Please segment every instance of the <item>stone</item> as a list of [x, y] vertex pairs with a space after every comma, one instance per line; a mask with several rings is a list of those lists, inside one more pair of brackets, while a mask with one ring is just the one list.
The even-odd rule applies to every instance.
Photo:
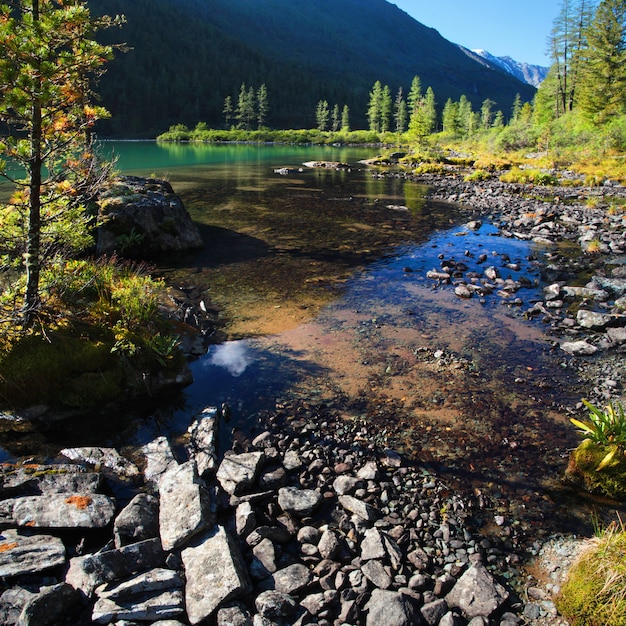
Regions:
[[64, 623], [74, 613], [78, 619], [81, 607], [81, 596], [74, 588], [64, 582], [56, 585], [41, 588], [38, 593], [33, 595], [25, 604], [17, 622], [17, 626], [56, 626], [60, 623]]
[[242, 556], [236, 543], [230, 536], [224, 527], [218, 525], [195, 539], [193, 543], [182, 550], [181, 555], [184, 567], [186, 581], [185, 592], [185, 603], [190, 624], [194, 625], [212, 616], [222, 603], [245, 596], [252, 588]]
[[105, 583], [126, 577], [134, 573], [164, 566], [165, 556], [159, 539], [155, 538], [132, 544], [117, 549], [109, 550], [70, 559], [70, 564], [65, 581], [88, 596], [92, 594], [96, 587]]
[[303, 463], [301, 458], [297, 451], [293, 450], [287, 450], [284, 456], [283, 461], [283, 465], [287, 471], [294, 471], [298, 470], [302, 467]]
[[598, 350], [598, 348], [584, 340], [578, 340], [580, 341], [566, 342], [562, 342], [560, 346], [563, 351], [574, 356], [589, 356], [595, 354]]
[[[96, 236], [96, 254], [100, 256], [123, 252], [125, 256], [144, 259], [156, 258], [164, 253], [173, 253], [200, 248], [204, 245], [199, 232], [179, 197], [175, 194], [169, 182], [152, 178], [143, 178], [131, 176], [124, 176], [116, 179], [104, 192], [100, 194]], [[121, 247], [121, 235], [129, 236], [135, 234], [130, 244]]]
[[608, 314], [580, 309], [577, 313], [576, 321], [582, 328], [591, 329], [603, 329], [613, 321], [614, 317]]
[[437, 626], [447, 612], [449, 607], [444, 599], [439, 598], [429, 602], [425, 603], [420, 610], [422, 617], [429, 626]]
[[370, 528], [365, 531], [364, 539], [361, 544], [361, 559], [364, 561], [375, 559], [384, 559], [386, 555], [386, 551], [383, 542], [382, 534], [377, 528]]
[[378, 589], [374, 589], [369, 600], [365, 606], [365, 610], [367, 614], [365, 623], [367, 626], [410, 626], [419, 623], [409, 602], [399, 593]]
[[22, 530], [8, 529], [1, 532], [0, 537], [0, 578], [7, 578], [30, 574], [35, 574], [64, 564], [66, 559], [64, 543], [59, 538], [47, 535], [32, 534], [30, 531]]
[[276, 566], [277, 556], [276, 549], [273, 543], [269, 538], [264, 538], [261, 542], [254, 546], [252, 551], [254, 555], [269, 573], [273, 573], [277, 571], [277, 564]]
[[142, 447], [140, 451], [145, 456], [146, 464], [144, 471], [144, 477], [146, 481], [151, 482], [158, 486], [161, 477], [171, 468], [178, 465], [175, 459], [169, 442], [166, 437], [162, 436], [155, 439]]
[[154, 496], [139, 492], [115, 518], [113, 530], [116, 548], [159, 536], [159, 500]]
[[485, 566], [479, 563], [468, 568], [458, 580], [452, 589], [445, 597], [447, 604], [452, 608], [459, 608], [467, 619], [480, 616], [489, 617], [497, 611], [506, 601], [510, 594], [488, 571]]
[[102, 528], [110, 523], [116, 511], [116, 505], [113, 499], [105, 495], [92, 493], [52, 493], [35, 496], [26, 496], [12, 499], [12, 517], [15, 525], [41, 528]]
[[181, 465], [172, 467], [163, 475], [159, 484], [159, 524], [161, 541], [164, 550], [168, 551], [182, 545], [193, 536], [211, 525], [213, 520], [213, 516], [210, 509], [210, 496], [205, 484], [198, 475], [193, 461], [189, 461]]
[[622, 327], [618, 328], [608, 328], [606, 333], [610, 342], [616, 345], [621, 345], [626, 343], [626, 328]]
[[273, 576], [276, 591], [288, 594], [293, 594], [298, 592], [305, 588], [312, 580], [312, 574], [305, 565], [296, 563], [275, 572]]
[[373, 522], [380, 518], [380, 512], [369, 504], [349, 495], [338, 496], [339, 502], [344, 509], [366, 521]]
[[214, 472], [217, 466], [217, 441], [220, 417], [219, 410], [215, 407], [208, 407], [203, 410], [195, 421], [189, 426], [188, 431], [190, 438], [187, 448], [191, 457], [195, 460], [198, 473], [201, 476], [208, 472]]
[[353, 493], [356, 489], [362, 482], [359, 478], [343, 475], [345, 476], [338, 476], [333, 482], [333, 491], [338, 495], [344, 495]]
[[287, 472], [282, 466], [274, 469], [268, 470], [261, 473], [258, 479], [259, 486], [264, 489], [268, 489], [277, 490], [287, 484]]
[[254, 484], [259, 471], [264, 461], [265, 457], [264, 453], [260, 451], [246, 453], [226, 455], [221, 462], [216, 475], [217, 479], [224, 490], [231, 495], [237, 495], [248, 491]]
[[297, 607], [295, 600], [287, 594], [276, 590], [270, 590], [260, 593], [255, 600], [255, 606], [258, 612], [265, 618], [274, 619], [288, 618], [294, 614]]
[[104, 468], [109, 470], [118, 477], [127, 478], [132, 478], [139, 475], [139, 470], [136, 465], [123, 457], [114, 448], [98, 447], [77, 447], [73, 448], [66, 448], [60, 451], [60, 454], [72, 460], [95, 466], [97, 468]]
[[378, 467], [375, 461], [368, 461], [358, 470], [356, 474], [359, 479], [366, 480], [370, 480], [375, 481], [379, 479], [379, 474]]
[[153, 621], [174, 618], [184, 613], [183, 594], [183, 582], [178, 573], [172, 570], [163, 568], [157, 568], [133, 577], [118, 584], [108, 584], [96, 589], [97, 600], [92, 613], [92, 620], [97, 623], [106, 624], [120, 620]]
[[236, 602], [231, 606], [220, 608], [217, 612], [216, 620], [217, 624], [216, 626], [252, 626], [252, 618], [247, 608], [241, 603]]
[[462, 299], [467, 299], [471, 298], [473, 294], [466, 284], [460, 284], [455, 287], [454, 291], [455, 295]]
[[361, 570], [366, 577], [379, 589], [388, 589], [392, 583], [392, 578], [383, 565], [379, 560], [373, 560], [365, 562], [361, 567]]
[[255, 512], [250, 502], [242, 502], [236, 507], [235, 516], [235, 525], [238, 536], [245, 538], [254, 530], [257, 524]]
[[283, 511], [300, 518], [307, 517], [311, 515], [321, 506], [322, 500], [321, 494], [314, 490], [306, 489], [299, 489], [295, 487], [282, 487], [278, 493], [278, 503]]
[[18, 586], [7, 589], [0, 595], [0, 624], [11, 626], [17, 624], [23, 609], [26, 605], [36, 594]]
[[337, 533], [327, 528], [322, 534], [317, 547], [322, 558], [331, 560], [335, 558], [338, 554], [340, 552], [341, 546]]

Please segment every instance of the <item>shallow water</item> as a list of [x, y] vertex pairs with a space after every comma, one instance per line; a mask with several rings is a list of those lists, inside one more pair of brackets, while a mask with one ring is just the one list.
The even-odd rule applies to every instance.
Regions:
[[[554, 350], [540, 323], [526, 321], [520, 312], [539, 297], [540, 275], [534, 259], [542, 257], [542, 247], [496, 236], [496, 228], [485, 223], [476, 233], [461, 226], [469, 218], [452, 205], [426, 201], [427, 189], [400, 178], [385, 178], [355, 165], [365, 152], [278, 150], [245, 147], [235, 159], [236, 147], [208, 155], [179, 146], [168, 147], [183, 164], [158, 159], [149, 165], [135, 154], [138, 147], [131, 143], [126, 171], [167, 177], [198, 224], [206, 244], [204, 250], [181, 259], [162, 259], [160, 270], [171, 284], [199, 288], [206, 303], [219, 309], [221, 322], [229, 341], [211, 347], [205, 356], [191, 363], [195, 383], [167, 402], [133, 407], [120, 416], [108, 415], [95, 426], [72, 422], [24, 435], [18, 447], [15, 440], [3, 442], [7, 456], [48, 453], [70, 445], [113, 445], [130, 449], [164, 433], [178, 444], [195, 415], [205, 407], [227, 403], [233, 418], [222, 433], [225, 445], [233, 428], [244, 432], [257, 425], [262, 416], [289, 402], [300, 401], [332, 411], [334, 419], [363, 424], [376, 444], [392, 447], [444, 474], [453, 486], [499, 494], [504, 502], [516, 500], [519, 511], [542, 523], [557, 510], [573, 508], [559, 481], [577, 438], [561, 407], [576, 400], [575, 382], [564, 358]], [[457, 298], [449, 286], [438, 287], [425, 273], [441, 266], [441, 257], [465, 262], [469, 270], [481, 273], [488, 264], [498, 267], [503, 277], [527, 277], [532, 286], [517, 293], [525, 305], [513, 306], [494, 294], [482, 302]], [[355, 163], [353, 171], [303, 170], [283, 176], [273, 170], [282, 167], [298, 168], [303, 161], [324, 159]], [[505, 260], [520, 264], [520, 271], [507, 270]], [[489, 257], [483, 265], [476, 260], [482, 251]]]

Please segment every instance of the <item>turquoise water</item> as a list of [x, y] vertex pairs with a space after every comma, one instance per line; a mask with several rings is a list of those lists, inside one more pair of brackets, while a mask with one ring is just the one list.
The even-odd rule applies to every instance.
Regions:
[[376, 155], [376, 148], [352, 148], [333, 146], [306, 146], [263, 144], [219, 144], [167, 143], [152, 141], [105, 141], [100, 144], [103, 155], [116, 158], [118, 169], [123, 173], [153, 174], [161, 176], [179, 168], [206, 166], [232, 168], [236, 165], [245, 165], [249, 167], [280, 167], [287, 164], [298, 165], [307, 161], [317, 160], [338, 161], [352, 163]]

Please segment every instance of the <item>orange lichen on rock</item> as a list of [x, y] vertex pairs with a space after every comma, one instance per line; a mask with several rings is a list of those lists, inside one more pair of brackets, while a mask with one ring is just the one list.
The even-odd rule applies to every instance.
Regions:
[[79, 509], [86, 509], [92, 502], [92, 498], [88, 496], [73, 495], [66, 499], [65, 502], [67, 504], [71, 504], [75, 505]]
[[10, 543], [6, 543], [0, 544], [0, 552], [3, 552], [8, 551], [18, 546], [18, 542], [14, 542]]

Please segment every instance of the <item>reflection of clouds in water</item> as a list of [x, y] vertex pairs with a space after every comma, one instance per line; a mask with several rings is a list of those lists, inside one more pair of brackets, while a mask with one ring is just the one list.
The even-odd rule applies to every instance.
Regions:
[[233, 341], [215, 347], [210, 359], [209, 363], [226, 369], [232, 376], [238, 377], [243, 373], [251, 362], [251, 360], [247, 355], [247, 347], [245, 341]]

